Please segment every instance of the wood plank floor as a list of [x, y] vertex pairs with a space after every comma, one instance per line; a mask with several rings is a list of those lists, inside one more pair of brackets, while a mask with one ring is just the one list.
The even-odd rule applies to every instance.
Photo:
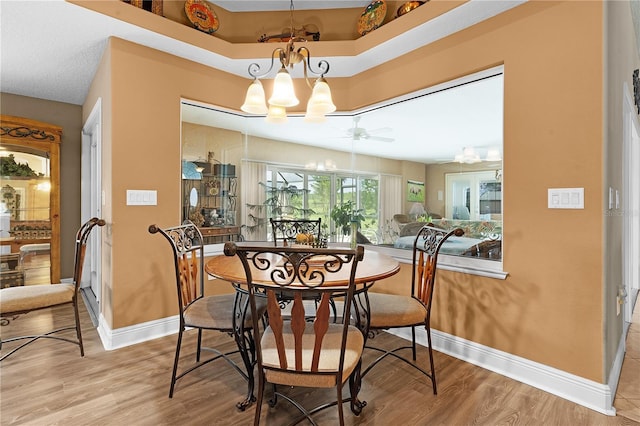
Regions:
[[[244, 380], [223, 362], [217, 361], [179, 380], [173, 399], [168, 399], [169, 381], [175, 346], [175, 335], [112, 351], [104, 350], [83, 306], [81, 314], [85, 339], [85, 357], [81, 358], [77, 347], [66, 343], [42, 340], [1, 363], [0, 370], [0, 425], [247, 425], [252, 423], [254, 412], [253, 406], [243, 413], [235, 409], [235, 403], [243, 399], [246, 388]], [[401, 363], [389, 360], [377, 367], [365, 378], [360, 396], [369, 403], [358, 418], [345, 406], [346, 425], [485, 425], [519, 424], [534, 425], [640, 425], [628, 418], [606, 416], [529, 386], [440, 353], [435, 353], [439, 392], [435, 397], [428, 382]], [[25, 328], [49, 326], [70, 321], [70, 317], [58, 309], [25, 316], [0, 329], [4, 338], [20, 334]], [[274, 409], [263, 405], [261, 425], [280, 425], [288, 423], [299, 414], [282, 399]], [[308, 408], [336, 398], [333, 391], [310, 392], [297, 387], [289, 390]], [[337, 425], [337, 411], [334, 406], [315, 416], [319, 425]], [[233, 340], [225, 334], [211, 333], [206, 342], [234, 348]], [[397, 337], [384, 333], [374, 339], [380, 346], [388, 346], [398, 341]], [[194, 333], [188, 333], [183, 353], [187, 358], [194, 353]], [[365, 364], [374, 357], [374, 353], [365, 353]], [[421, 359], [426, 362], [426, 351], [421, 351]]]

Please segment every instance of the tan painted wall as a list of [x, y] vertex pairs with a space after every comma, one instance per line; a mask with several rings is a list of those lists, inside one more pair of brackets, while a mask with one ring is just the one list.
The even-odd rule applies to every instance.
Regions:
[[[216, 159], [225, 163], [239, 164], [241, 158], [259, 162], [267, 162], [295, 167], [304, 167], [311, 158], [318, 161], [331, 160], [338, 170], [351, 170], [352, 157], [351, 153], [272, 140], [250, 136], [245, 136], [237, 132], [190, 123], [183, 123], [182, 130], [182, 141], [183, 157], [192, 160], [199, 158], [206, 159], [206, 153], [213, 151]], [[355, 156], [354, 165], [355, 170], [365, 172], [402, 175], [405, 169], [411, 170], [410, 179], [424, 179], [424, 164], [418, 163], [380, 158], [360, 154]], [[239, 154], [231, 158], [230, 151]], [[281, 154], [286, 151], [286, 155]]]
[[[510, 273], [506, 282], [455, 273], [441, 273], [432, 325], [438, 329], [597, 381], [602, 381], [602, 236], [600, 232], [575, 232], [579, 230], [599, 230], [602, 226], [601, 206], [602, 92], [594, 89], [602, 84], [602, 5], [598, 3], [530, 2], [511, 11], [407, 55], [390, 66], [380, 66], [355, 79], [352, 94], [356, 105], [367, 105], [374, 97], [391, 97], [499, 64], [505, 66], [504, 89], [504, 269]], [[585, 209], [578, 211], [549, 210], [546, 205], [547, 187], [585, 187]], [[377, 87], [377, 91], [366, 91], [365, 87]]]
[[[602, 5], [598, 2], [529, 2], [518, 8], [350, 79], [330, 79], [340, 109], [352, 109], [500, 64], [505, 65], [504, 192], [504, 269], [510, 273], [506, 281], [444, 271], [440, 274], [432, 325], [437, 329], [599, 382], [603, 381], [602, 280], [602, 233], [589, 231], [602, 229], [602, 91], [593, 89], [602, 86]], [[175, 314], [169, 252], [158, 237], [149, 235], [146, 228], [153, 222], [165, 227], [180, 220], [180, 142], [179, 100], [181, 96], [235, 109], [245, 94], [246, 80], [115, 39], [110, 45], [112, 78], [112, 148], [114, 169], [111, 188], [113, 235], [113, 329]], [[585, 209], [580, 211], [555, 211], [546, 209], [547, 187], [585, 187]], [[125, 189], [158, 189], [158, 206], [152, 207], [125, 206]]]
[[60, 278], [73, 278], [75, 235], [81, 223], [80, 200], [80, 169], [82, 117], [82, 106], [5, 93], [1, 93], [0, 98], [0, 110], [3, 114], [32, 119], [49, 123], [62, 127], [63, 131], [60, 152], [60, 200], [61, 204], [60, 221], [60, 249], [61, 261]]

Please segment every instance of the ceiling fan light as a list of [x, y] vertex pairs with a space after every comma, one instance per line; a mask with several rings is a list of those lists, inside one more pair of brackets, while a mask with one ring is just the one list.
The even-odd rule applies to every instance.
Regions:
[[493, 149], [489, 149], [487, 154], [486, 161], [501, 161], [502, 159], [500, 153], [498, 149], [492, 148]]
[[287, 122], [288, 119], [286, 113], [286, 108], [274, 105], [270, 105], [265, 120], [270, 123], [282, 123]]
[[470, 147], [467, 147], [463, 148], [463, 156], [467, 159], [472, 158], [477, 155], [476, 154], [474, 148]]
[[296, 97], [291, 76], [283, 66], [274, 78], [274, 86], [272, 95], [268, 101], [270, 106], [287, 107], [292, 107], [298, 105], [299, 101]]
[[241, 107], [242, 111], [253, 114], [266, 114], [268, 110], [266, 105], [265, 98], [265, 93], [262, 84], [258, 79], [254, 79], [250, 85], [247, 91], [244, 103]]
[[334, 112], [336, 108], [335, 104], [333, 103], [330, 88], [324, 78], [318, 78], [314, 84], [312, 94], [308, 102], [307, 111], [311, 110], [315, 113], [325, 114]]
[[458, 154], [454, 157], [454, 161], [459, 163], [472, 164], [477, 163], [482, 161], [480, 157], [472, 147], [465, 147], [460, 154]]

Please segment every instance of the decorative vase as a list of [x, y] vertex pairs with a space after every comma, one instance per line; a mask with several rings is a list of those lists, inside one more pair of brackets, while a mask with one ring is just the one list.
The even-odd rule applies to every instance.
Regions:
[[357, 238], [358, 222], [354, 220], [353, 219], [350, 223], [350, 248], [354, 250], [357, 246]]

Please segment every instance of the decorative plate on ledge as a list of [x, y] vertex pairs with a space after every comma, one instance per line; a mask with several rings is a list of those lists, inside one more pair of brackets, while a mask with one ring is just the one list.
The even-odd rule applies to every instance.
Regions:
[[185, 3], [185, 10], [187, 17], [197, 30], [212, 34], [219, 29], [219, 21], [217, 16], [211, 7], [206, 1], [198, 0], [187, 0]]
[[425, 3], [427, 1], [408, 1], [399, 7], [397, 11], [397, 17], [399, 17], [411, 11]]
[[381, 26], [386, 16], [387, 10], [387, 6], [384, 0], [374, 0], [368, 5], [362, 13], [358, 21], [357, 27], [358, 33], [362, 36], [372, 31]]

